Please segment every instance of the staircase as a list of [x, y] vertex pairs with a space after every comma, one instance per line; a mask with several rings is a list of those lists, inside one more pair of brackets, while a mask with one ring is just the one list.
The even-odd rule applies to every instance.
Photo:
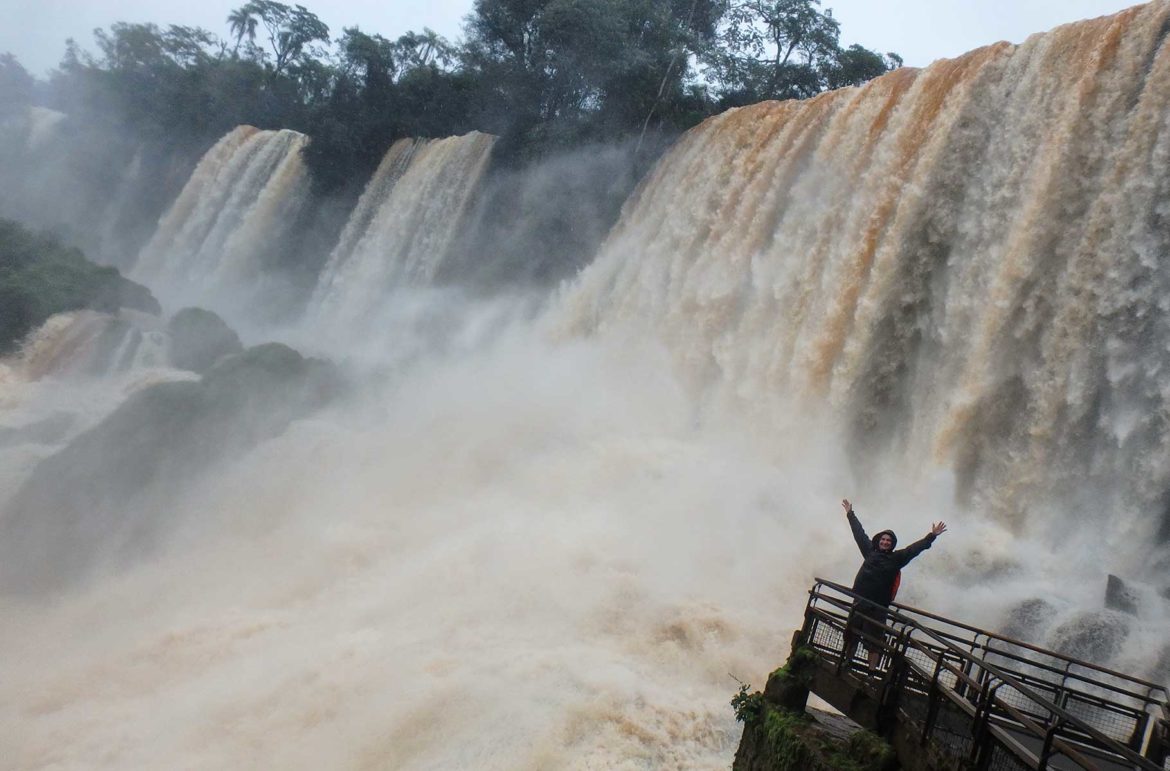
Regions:
[[1136, 769], [1152, 771], [1170, 770], [1170, 708], [1165, 687], [897, 603], [889, 608], [883, 639], [862, 639], [860, 644], [880, 651], [879, 664], [870, 672], [865, 652], [854, 642], [852, 651], [844, 651], [845, 624], [857, 598], [848, 588], [819, 578], [810, 590], [802, 629], [795, 634], [794, 645], [813, 651], [816, 664], [809, 679], [809, 690], [864, 727], [875, 729], [892, 743], [904, 769], [960, 769], [1008, 771], [1027, 769]]

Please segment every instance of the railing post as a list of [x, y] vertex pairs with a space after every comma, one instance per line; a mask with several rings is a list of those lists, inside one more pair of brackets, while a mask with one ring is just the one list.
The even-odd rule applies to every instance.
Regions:
[[815, 598], [816, 584], [809, 592], [809, 599], [806, 605], [803, 624], [799, 634], [799, 640], [794, 642], [794, 647], [797, 642], [802, 644], [807, 642], [813, 635], [814, 618], [813, 611], [813, 603]]
[[887, 737], [892, 736], [891, 727], [897, 722], [897, 713], [906, 674], [906, 653], [911, 629], [904, 625], [898, 633], [888, 654], [889, 658], [888, 670], [879, 696], [877, 720], [880, 732]]
[[[1055, 704], [1063, 709], [1067, 707], [1069, 694], [1067, 688], [1068, 680], [1072, 662], [1066, 661], [1063, 674], [1058, 689], [1054, 694], [1053, 701]], [[1055, 716], [1050, 716], [1051, 719]]]
[[968, 692], [970, 688], [968, 681], [972, 676], [974, 664], [974, 653], [971, 657], [962, 662], [961, 671], [965, 677], [959, 679], [956, 685], [956, 692], [960, 697], [967, 698]]
[[1055, 721], [1046, 733], [1039, 760], [1038, 771], [1045, 771], [1048, 767], [1048, 762], [1052, 754], [1052, 747], [1057, 730], [1063, 725], [1063, 719]]
[[1151, 721], [1149, 712], [1144, 708], [1140, 716], [1135, 722], [1134, 730], [1127, 745], [1136, 752], [1142, 753]]
[[940, 698], [939, 681], [942, 668], [946, 658], [945, 652], [940, 651], [932, 677], [928, 695], [928, 701], [927, 708], [920, 745], [925, 746], [933, 730], [937, 717], [940, 705]]
[[1003, 682], [992, 684], [992, 678], [988, 677], [984, 682], [977, 709], [972, 732], [973, 742], [972, 759], [977, 771], [985, 771], [989, 766], [992, 754], [989, 739], [990, 716], [996, 692]]
[[1154, 719], [1146, 757], [1159, 766], [1164, 766], [1166, 760], [1170, 755], [1170, 711], [1164, 705], [1161, 710], [1162, 714]]

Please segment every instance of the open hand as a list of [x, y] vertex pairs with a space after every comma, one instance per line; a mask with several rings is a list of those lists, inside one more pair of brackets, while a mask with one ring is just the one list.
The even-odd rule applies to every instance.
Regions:
[[843, 499], [841, 503], [842, 506], [845, 510], [847, 514], [852, 512], [853, 508], [851, 502], [847, 499]]
[[932, 523], [930, 531], [933, 535], [937, 536], [948, 530], [944, 522], [941, 521], [937, 523]]

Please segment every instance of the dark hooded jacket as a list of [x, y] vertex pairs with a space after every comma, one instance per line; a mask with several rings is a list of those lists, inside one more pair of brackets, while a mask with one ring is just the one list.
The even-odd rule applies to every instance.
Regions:
[[890, 530], [880, 531], [871, 538], [867, 536], [855, 513], [850, 511], [847, 516], [853, 535], [864, 560], [856, 576], [852, 589], [858, 595], [886, 608], [892, 602], [895, 583], [902, 567], [931, 546], [936, 537], [933, 533], [903, 549], [881, 552], [878, 547], [879, 540], [884, 533], [890, 535], [896, 547], [897, 541], [896, 535]]

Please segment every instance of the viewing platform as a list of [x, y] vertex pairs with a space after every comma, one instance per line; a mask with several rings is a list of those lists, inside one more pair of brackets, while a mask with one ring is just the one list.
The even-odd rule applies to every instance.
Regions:
[[[882, 652], [876, 670], [870, 671], [864, 650], [844, 651], [844, 628], [856, 597], [847, 587], [818, 578], [810, 591], [802, 628], [795, 633], [789, 668], [772, 676], [761, 698], [780, 709], [801, 709], [810, 691], [862, 727], [873, 730], [890, 742], [902, 769], [958, 769], [1008, 771], [1028, 769], [1131, 769], [1161, 771], [1170, 768], [1170, 706], [1166, 687], [898, 603], [890, 606], [883, 640], [863, 639], [863, 644]], [[737, 758], [736, 769], [759, 767]]]

